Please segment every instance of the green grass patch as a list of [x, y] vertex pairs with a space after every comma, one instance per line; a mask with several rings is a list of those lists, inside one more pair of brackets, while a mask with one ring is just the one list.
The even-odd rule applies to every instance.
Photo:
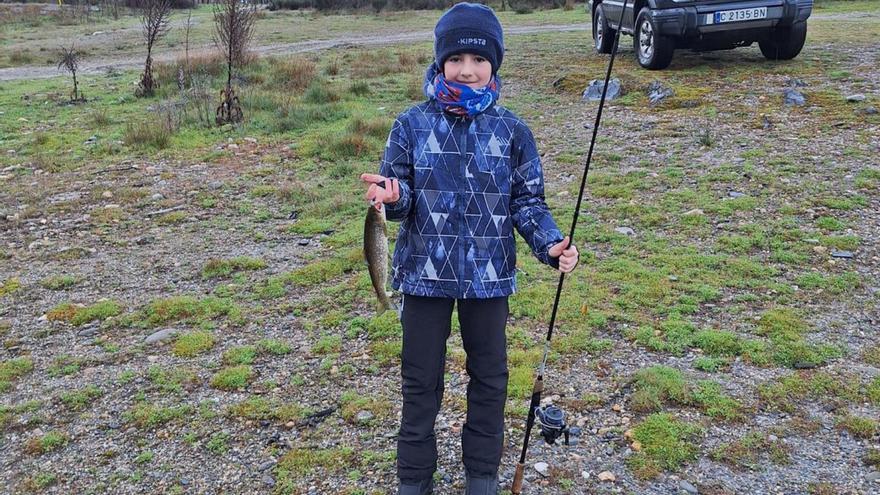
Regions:
[[60, 398], [62, 402], [70, 409], [76, 411], [81, 411], [94, 404], [96, 400], [102, 397], [103, 393], [96, 385], [89, 385], [76, 391], [63, 393]]
[[254, 376], [253, 370], [250, 366], [244, 365], [239, 365], [225, 368], [215, 373], [211, 380], [211, 386], [221, 390], [229, 390], [244, 389]]
[[16, 380], [32, 371], [34, 367], [33, 362], [29, 357], [21, 357], [0, 362], [0, 393], [9, 391]]
[[108, 318], [119, 315], [123, 309], [120, 304], [111, 300], [100, 301], [90, 306], [75, 305], [71, 303], [62, 303], [50, 310], [46, 315], [49, 320], [56, 321], [65, 321], [75, 326], [79, 326], [97, 320], [102, 321]]
[[148, 328], [177, 321], [194, 324], [204, 324], [214, 319], [224, 316], [228, 317], [231, 323], [236, 325], [243, 324], [242, 309], [230, 299], [211, 296], [200, 298], [183, 295], [152, 301], [146, 308], [137, 314], [130, 316], [127, 320], [129, 325]]
[[312, 347], [311, 351], [313, 354], [322, 355], [334, 353], [338, 353], [342, 351], [342, 337], [339, 335], [323, 335]]
[[275, 476], [277, 481], [276, 492], [281, 493], [293, 493], [305, 477], [311, 474], [319, 468], [327, 475], [341, 472], [356, 462], [358, 454], [354, 449], [347, 447], [325, 449], [319, 448], [295, 448], [282, 456], [275, 468]]
[[152, 386], [164, 393], [170, 393], [181, 394], [185, 390], [190, 390], [198, 386], [200, 382], [198, 375], [193, 369], [179, 367], [167, 368], [155, 365], [148, 368], [147, 376]]
[[265, 269], [268, 266], [266, 262], [257, 258], [243, 256], [230, 259], [212, 259], [208, 261], [202, 271], [202, 277], [207, 279], [216, 278], [228, 277], [235, 272], [248, 270], [249, 271]]
[[253, 397], [228, 407], [226, 414], [229, 416], [250, 420], [268, 420], [286, 423], [290, 421], [298, 421], [303, 419], [312, 412], [311, 409], [304, 407], [297, 403], [284, 403], [274, 399], [270, 400], [262, 397]]
[[69, 439], [67, 435], [62, 432], [56, 431], [50, 431], [43, 435], [29, 439], [23, 448], [24, 452], [30, 455], [38, 456], [60, 449], [69, 443]]
[[688, 461], [696, 459], [699, 452], [697, 441], [701, 431], [699, 426], [684, 422], [667, 413], [657, 413], [649, 416], [633, 429], [633, 438], [641, 443], [642, 449], [627, 460], [627, 464], [636, 476], [643, 479], [650, 479], [655, 477], [665, 470], [676, 471]]
[[64, 290], [72, 287], [77, 283], [77, 278], [71, 275], [57, 275], [55, 276], [48, 277], [41, 280], [40, 285], [45, 288], [51, 290]]
[[252, 345], [246, 345], [232, 348], [224, 352], [222, 358], [223, 365], [249, 365], [253, 363], [257, 356], [259, 351], [257, 347]]
[[836, 420], [836, 426], [840, 429], [847, 431], [856, 438], [865, 439], [870, 439], [880, 431], [880, 424], [877, 420], [872, 418], [862, 417], [846, 414]]
[[194, 332], [183, 333], [178, 336], [172, 348], [172, 353], [177, 356], [182, 357], [193, 357], [208, 351], [215, 345], [216, 339], [212, 333], [205, 331], [192, 331]]
[[356, 420], [358, 413], [362, 411], [368, 411], [373, 414], [373, 418], [367, 421], [366, 424], [375, 424], [390, 414], [391, 410], [390, 402], [386, 398], [380, 397], [372, 397], [360, 395], [354, 390], [350, 390], [343, 393], [340, 397], [341, 410], [340, 411], [341, 416], [348, 422], [354, 424], [364, 424], [364, 422]]
[[0, 286], [0, 297], [5, 297], [21, 290], [22, 286], [19, 279], [15, 278], [11, 278], [4, 281]]
[[763, 432], [750, 432], [734, 442], [726, 443], [714, 450], [709, 456], [713, 459], [736, 467], [758, 471], [765, 465], [765, 458], [776, 465], [784, 465], [790, 463], [790, 449], [779, 438], [771, 439], [770, 434]]
[[759, 407], [769, 410], [778, 410], [791, 413], [796, 411], [798, 403], [808, 399], [830, 400], [839, 399], [852, 402], [862, 398], [859, 392], [860, 385], [857, 379], [836, 376], [825, 372], [816, 372], [800, 371], [786, 376], [774, 382], [768, 382], [758, 386]]

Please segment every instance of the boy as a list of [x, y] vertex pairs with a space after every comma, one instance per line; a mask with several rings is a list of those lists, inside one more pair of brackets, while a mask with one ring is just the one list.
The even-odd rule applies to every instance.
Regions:
[[393, 257], [392, 287], [402, 292], [401, 317], [403, 344], [401, 359], [403, 409], [398, 441], [397, 471], [401, 495], [432, 494], [437, 458], [434, 424], [444, 389], [446, 341], [450, 333], [452, 308], [457, 303], [469, 382], [467, 389], [467, 417], [461, 436], [467, 495], [497, 494], [498, 472], [503, 447], [504, 417], [508, 377], [505, 328], [508, 312], [508, 296], [516, 290], [516, 254], [513, 231], [515, 226], [540, 261], [564, 272], [572, 272], [578, 260], [578, 251], [559, 231], [544, 200], [542, 168], [534, 139], [528, 127], [511, 112], [496, 104], [501, 82], [496, 74], [504, 56], [502, 27], [491, 8], [479, 4], [459, 3], [443, 14], [435, 27], [434, 60], [426, 73], [425, 90], [429, 100], [402, 113], [392, 126], [379, 174], [362, 174], [361, 179], [370, 184], [366, 196], [378, 208], [385, 208], [388, 220], [402, 221]]

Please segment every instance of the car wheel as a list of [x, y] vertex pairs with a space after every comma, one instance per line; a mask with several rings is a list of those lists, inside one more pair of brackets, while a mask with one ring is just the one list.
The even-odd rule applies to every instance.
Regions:
[[787, 60], [792, 59], [798, 55], [802, 49], [806, 38], [807, 24], [804, 20], [803, 22], [798, 22], [790, 26], [775, 28], [766, 40], [759, 41], [759, 46], [764, 57], [770, 60]]
[[593, 32], [594, 44], [597, 52], [601, 54], [608, 54], [612, 52], [616, 31], [611, 28], [604, 11], [604, 7], [601, 3], [595, 10], [593, 21]]
[[657, 30], [653, 20], [649, 14], [649, 10], [646, 6], [639, 12], [635, 26], [634, 37], [634, 50], [637, 55], [639, 63], [642, 67], [653, 70], [660, 70], [668, 67], [671, 62], [674, 49], [674, 39], [660, 34]]

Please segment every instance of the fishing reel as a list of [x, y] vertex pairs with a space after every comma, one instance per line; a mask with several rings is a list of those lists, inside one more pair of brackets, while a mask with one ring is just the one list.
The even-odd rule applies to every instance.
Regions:
[[569, 427], [565, 422], [565, 413], [559, 408], [549, 403], [547, 406], [535, 408], [535, 419], [540, 428], [540, 433], [546, 443], [552, 445], [562, 436], [564, 436], [564, 445], [570, 445], [570, 437], [573, 436], [576, 444], [581, 433], [580, 427]]

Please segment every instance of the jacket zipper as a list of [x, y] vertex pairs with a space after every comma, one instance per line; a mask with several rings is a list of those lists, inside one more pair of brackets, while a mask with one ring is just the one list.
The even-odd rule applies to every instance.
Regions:
[[465, 203], [466, 197], [467, 171], [467, 137], [469, 126], [467, 119], [459, 116], [456, 120], [461, 123], [462, 130], [462, 134], [460, 142], [461, 170], [460, 176], [461, 180], [459, 187], [460, 199], [459, 252], [459, 293], [461, 298], [465, 297], [464, 281], [468, 279], [465, 272], [466, 265], [465, 258], [465, 244], [467, 237], [466, 233], [467, 229], [466, 205]]

